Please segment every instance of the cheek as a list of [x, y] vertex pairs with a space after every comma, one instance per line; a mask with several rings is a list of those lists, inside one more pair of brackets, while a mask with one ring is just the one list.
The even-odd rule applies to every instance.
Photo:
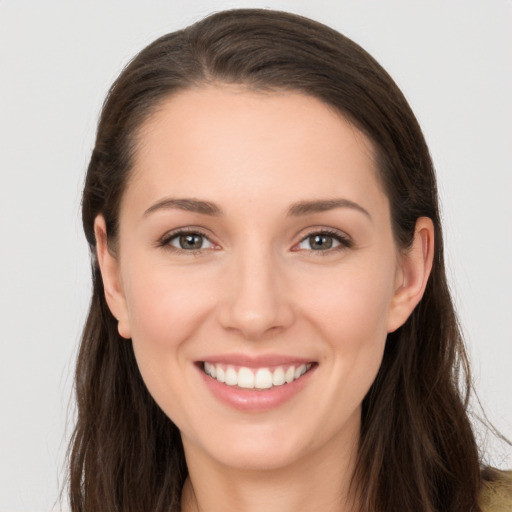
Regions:
[[328, 287], [311, 293], [315, 288], [311, 286], [306, 287], [309, 293], [304, 293], [305, 310], [303, 314], [310, 316], [320, 329], [326, 330], [329, 338], [334, 344], [355, 348], [385, 338], [387, 333], [387, 320], [390, 306], [393, 295], [393, 273], [381, 267], [372, 265], [351, 268], [350, 272], [331, 273]]
[[206, 287], [200, 287], [198, 282], [188, 280], [185, 273], [172, 273], [167, 270], [145, 269], [139, 268], [136, 273], [126, 274], [125, 290], [134, 351], [138, 366], [143, 379], [150, 393], [166, 414], [174, 420], [180, 420], [179, 412], [184, 408], [181, 397], [185, 396], [188, 375], [185, 370], [190, 363], [186, 353], [190, 348], [188, 341], [193, 338], [196, 331], [201, 325], [211, 303], [211, 298]]
[[131, 328], [133, 349], [140, 374], [151, 396], [168, 418], [183, 431], [191, 428], [189, 396], [192, 384], [190, 363], [186, 353], [189, 348], [187, 341], [191, 339], [201, 322], [201, 313], [204, 309], [204, 298], [195, 287], [176, 276], [171, 276], [166, 272], [157, 272], [153, 268], [151, 272], [142, 272], [136, 275], [131, 275], [126, 290], [127, 303]]
[[331, 276], [328, 292], [309, 295], [309, 308], [305, 308], [305, 312], [329, 346], [329, 350], [324, 353], [324, 363], [331, 364], [332, 373], [339, 377], [331, 381], [336, 395], [345, 397], [345, 406], [353, 407], [363, 399], [379, 370], [387, 337], [387, 321], [390, 304], [393, 296], [393, 274], [381, 268], [366, 266], [348, 273]]
[[202, 316], [206, 313], [211, 302], [211, 297], [207, 286], [201, 286], [201, 278], [190, 279], [188, 272], [172, 272], [167, 269], [148, 269], [129, 275], [125, 289], [130, 325], [134, 342], [148, 344], [156, 348], [166, 349], [191, 335], [193, 331], [200, 323]]

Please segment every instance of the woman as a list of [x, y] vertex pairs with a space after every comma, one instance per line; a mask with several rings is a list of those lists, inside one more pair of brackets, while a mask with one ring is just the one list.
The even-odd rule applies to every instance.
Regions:
[[[93, 297], [79, 355], [76, 382], [79, 415], [71, 450], [70, 496], [73, 510], [197, 510], [478, 511], [489, 497], [482, 480], [478, 450], [466, 412], [470, 381], [468, 365], [446, 281], [434, 170], [422, 133], [403, 96], [386, 72], [361, 48], [333, 30], [302, 17], [272, 11], [238, 10], [215, 14], [186, 29], [160, 38], [140, 53], [115, 82], [104, 105], [83, 194], [83, 225], [93, 256]], [[486, 479], [500, 476], [487, 470]]]

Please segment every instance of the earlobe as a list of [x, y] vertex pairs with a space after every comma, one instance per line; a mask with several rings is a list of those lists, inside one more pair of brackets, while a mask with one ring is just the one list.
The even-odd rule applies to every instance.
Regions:
[[124, 338], [131, 339], [131, 332], [128, 317], [127, 307], [122, 284], [118, 258], [111, 251], [108, 246], [107, 234], [105, 221], [102, 215], [98, 215], [95, 220], [94, 225], [96, 244], [97, 261], [100, 268], [104, 289], [106, 301], [111, 312], [118, 322], [118, 330], [120, 335]]
[[434, 250], [434, 228], [432, 220], [426, 217], [422, 217], [417, 220], [415, 230], [414, 239], [411, 247], [400, 256], [400, 267], [394, 295], [391, 304], [388, 319], [388, 332], [392, 332], [403, 325], [423, 296], [432, 269]]

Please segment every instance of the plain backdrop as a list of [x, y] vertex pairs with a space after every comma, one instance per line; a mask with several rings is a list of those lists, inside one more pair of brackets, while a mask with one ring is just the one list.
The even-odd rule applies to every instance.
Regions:
[[[92, 145], [98, 113], [108, 87], [130, 58], [156, 37], [182, 27], [213, 11], [234, 7], [269, 7], [296, 12], [327, 23], [358, 42], [378, 59], [405, 92], [423, 128], [437, 168], [445, 227], [449, 277], [472, 359], [476, 388], [490, 418], [507, 437], [512, 437], [512, 212], [512, 2], [504, 0], [474, 1], [353, 0], [177, 1], [40, 1], [0, 0], [0, 511], [5, 512], [67, 510], [66, 502], [56, 502], [64, 476], [64, 455], [73, 420], [72, 381], [74, 358], [90, 295], [89, 258], [80, 223], [80, 191]], [[502, 468], [512, 466], [509, 446], [491, 442], [491, 461]]]

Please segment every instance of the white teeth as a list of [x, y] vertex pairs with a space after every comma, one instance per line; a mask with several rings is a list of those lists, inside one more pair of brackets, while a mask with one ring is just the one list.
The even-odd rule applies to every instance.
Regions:
[[267, 389], [272, 387], [273, 381], [272, 374], [269, 369], [265, 368], [257, 370], [255, 378], [255, 387], [258, 389]]
[[306, 372], [306, 365], [300, 365], [295, 371], [294, 377], [297, 379], [301, 376]]
[[239, 369], [238, 374], [237, 382], [238, 386], [242, 388], [253, 389], [255, 384], [255, 376], [251, 370], [247, 368], [243, 367]]
[[216, 370], [215, 365], [205, 362], [204, 365], [204, 369], [207, 374], [210, 375], [215, 378], [216, 376]]
[[205, 372], [213, 378], [222, 383], [232, 386], [236, 386], [247, 389], [268, 389], [274, 386], [280, 386], [286, 383], [290, 383], [299, 378], [303, 375], [311, 368], [312, 364], [303, 364], [299, 366], [290, 366], [285, 369], [281, 366], [276, 368], [272, 371], [268, 368], [260, 368], [255, 370], [245, 367], [241, 367], [237, 370], [233, 367], [205, 362], [203, 367]]
[[279, 386], [284, 384], [285, 382], [285, 375], [284, 371], [282, 367], [280, 367], [275, 370], [274, 371], [272, 375], [272, 384], [275, 386]]
[[232, 386], [236, 386], [238, 383], [238, 378], [237, 373], [235, 369], [229, 366], [225, 373], [225, 383]]

